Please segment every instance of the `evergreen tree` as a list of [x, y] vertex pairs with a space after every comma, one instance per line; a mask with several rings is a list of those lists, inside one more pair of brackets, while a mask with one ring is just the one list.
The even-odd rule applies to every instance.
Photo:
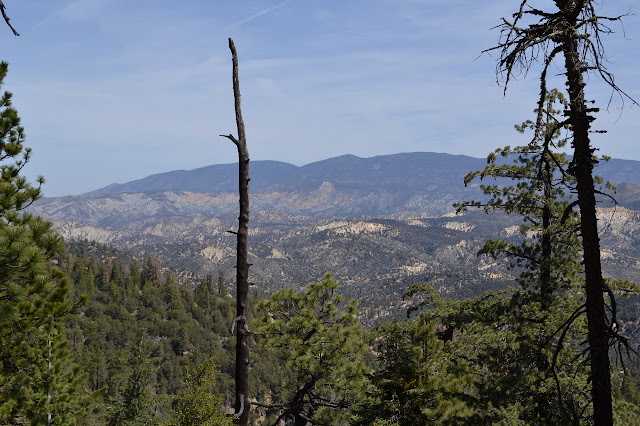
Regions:
[[148, 389], [152, 368], [146, 352], [145, 345], [146, 332], [142, 329], [138, 341], [135, 346], [131, 348], [129, 355], [129, 363], [131, 370], [126, 386], [115, 402], [114, 412], [109, 421], [109, 426], [125, 426], [148, 425], [156, 423], [150, 413], [151, 400], [152, 398]]
[[129, 269], [129, 274], [127, 284], [128, 293], [131, 293], [131, 295], [138, 295], [141, 288], [142, 278], [140, 270], [137, 261], [134, 260], [131, 265]]
[[[449, 327], [476, 331], [481, 337], [472, 343], [483, 348], [471, 363], [487, 373], [486, 380], [477, 381], [480, 395], [479, 404], [494, 407], [486, 416], [493, 421], [508, 414], [522, 422], [541, 422], [549, 424], [576, 424], [588, 418], [592, 412], [583, 390], [589, 375], [583, 367], [589, 361], [579, 346], [581, 336], [587, 333], [584, 318], [582, 265], [580, 261], [581, 246], [578, 234], [580, 215], [572, 210], [573, 201], [570, 192], [575, 190], [575, 179], [567, 171], [570, 162], [560, 150], [565, 147], [567, 140], [562, 133], [569, 125], [558, 126], [560, 115], [569, 104], [560, 92], [553, 90], [546, 94], [542, 110], [536, 109], [537, 120], [525, 122], [516, 128], [519, 132], [532, 131], [534, 136], [529, 145], [513, 148], [507, 147], [497, 150], [488, 156], [488, 166], [465, 176], [465, 185], [478, 177], [482, 180], [489, 178], [504, 180], [491, 185], [481, 185], [482, 192], [491, 198], [486, 202], [464, 202], [457, 205], [459, 212], [470, 206], [520, 215], [524, 222], [520, 225], [521, 243], [488, 240], [478, 254], [489, 254], [495, 259], [508, 258], [510, 268], [518, 268], [520, 288], [503, 293], [489, 293], [478, 299], [455, 303], [449, 314], [440, 314]], [[519, 395], [515, 401], [508, 395]], [[517, 406], [517, 416], [512, 410]]]
[[225, 271], [220, 270], [217, 279], [217, 293], [219, 297], [224, 297], [227, 295], [226, 282], [226, 278], [224, 272]]
[[154, 258], [150, 255], [147, 255], [144, 260], [141, 275], [142, 285], [149, 283], [154, 286], [158, 286], [160, 282], [161, 270], [160, 263], [158, 259]]
[[[594, 183], [593, 169], [597, 162], [594, 157], [595, 150], [590, 141], [591, 124], [598, 109], [590, 106], [585, 94], [586, 81], [590, 72], [602, 79], [619, 95], [637, 103], [626, 95], [616, 84], [612, 75], [605, 66], [606, 58], [601, 36], [612, 32], [610, 22], [621, 20], [621, 16], [609, 17], [599, 15], [599, 3], [594, 0], [555, 0], [546, 4], [539, 5], [529, 0], [522, 0], [515, 13], [509, 18], [503, 18], [500, 25], [501, 37], [499, 44], [487, 51], [500, 51], [496, 72], [505, 76], [505, 90], [513, 75], [521, 71], [528, 72], [533, 64], [540, 62], [543, 67], [540, 74], [540, 88], [536, 132], [543, 131], [541, 124], [547, 90], [547, 73], [554, 61], [562, 57], [562, 75], [566, 82], [568, 97], [568, 107], [564, 118], [553, 124], [555, 128], [570, 127], [573, 156], [568, 173], [575, 177], [580, 215], [580, 235], [582, 245], [585, 281], [585, 310], [588, 326], [588, 345], [591, 379], [591, 392], [594, 410], [594, 422], [600, 425], [613, 425], [609, 349], [613, 343], [625, 344], [626, 340], [619, 337], [616, 328], [617, 322], [614, 295], [602, 275], [601, 257], [596, 210], [596, 187]], [[604, 293], [610, 297], [609, 316], [605, 300]]]
[[175, 413], [176, 419], [169, 425], [174, 426], [230, 426], [234, 424], [233, 420], [226, 416], [222, 408], [224, 403], [221, 395], [215, 393], [217, 368], [216, 364], [212, 357], [196, 366], [192, 372], [188, 373], [186, 379], [187, 391], [177, 399]]
[[180, 292], [179, 285], [170, 271], [167, 271], [165, 275], [165, 281], [162, 287], [164, 301], [168, 309], [169, 317], [171, 319], [183, 320], [186, 313], [184, 304]]
[[212, 293], [213, 289], [211, 289], [206, 278], [202, 278], [197, 284], [194, 292], [195, 302], [199, 307], [203, 309], [205, 315], [208, 316], [210, 315], [215, 305], [215, 297]]
[[462, 202], [458, 206], [459, 212], [471, 206], [488, 211], [497, 210], [522, 216], [521, 242], [489, 240], [478, 253], [508, 260], [510, 268], [518, 270], [520, 287], [502, 292], [489, 292], [478, 298], [459, 301], [443, 301], [432, 286], [420, 284], [411, 287], [406, 296], [422, 295], [421, 307], [426, 308], [418, 317], [426, 323], [438, 325], [446, 336], [444, 347], [447, 357], [459, 360], [474, 375], [473, 387], [462, 394], [480, 417], [473, 422], [489, 424], [578, 424], [588, 420], [592, 414], [591, 400], [585, 390], [589, 381], [588, 358], [580, 346], [587, 329], [584, 315], [582, 265], [579, 261], [581, 245], [577, 233], [580, 216], [571, 209], [573, 201], [569, 193], [575, 184], [575, 179], [565, 171], [570, 163], [558, 149], [565, 145], [556, 116], [566, 104], [563, 96], [555, 90], [547, 94], [542, 119], [538, 109], [538, 122], [528, 121], [516, 127], [519, 131], [533, 130], [535, 135], [531, 143], [522, 147], [498, 149], [488, 157], [488, 165], [485, 169], [468, 174], [465, 180], [466, 185], [479, 176], [483, 181], [489, 178], [498, 180], [495, 184], [481, 185], [482, 192], [489, 197], [487, 201]]
[[[446, 342], [438, 338], [438, 331], [432, 318], [421, 317], [402, 322], [398, 321], [380, 324], [371, 334], [371, 343], [377, 356], [378, 368], [371, 374], [370, 379], [374, 387], [368, 390], [364, 404], [358, 408], [352, 424], [360, 426], [372, 425], [389, 426], [408, 426], [432, 424], [472, 424], [479, 423], [480, 417], [470, 402], [473, 398], [474, 387], [469, 365], [463, 358], [452, 357]], [[431, 287], [430, 292], [442, 303], [435, 289]]]
[[280, 419], [291, 419], [296, 425], [315, 424], [342, 424], [348, 421], [349, 411], [360, 404], [369, 385], [365, 375], [370, 371], [364, 359], [368, 351], [364, 339], [362, 327], [356, 317], [358, 313], [355, 300], [350, 300], [344, 310], [339, 310], [344, 297], [335, 293], [338, 283], [327, 273], [321, 282], [309, 284], [304, 294], [291, 289], [283, 289], [271, 295], [269, 299], [259, 303], [257, 308], [268, 312], [255, 323], [256, 334], [264, 339], [265, 344], [280, 350], [280, 356], [293, 376], [293, 381], [284, 385], [290, 393], [284, 404], [275, 407], [281, 410]]
[[585, 391], [589, 380], [588, 359], [581, 345], [586, 329], [582, 299], [584, 293], [579, 239], [576, 232], [581, 217], [570, 209], [574, 178], [566, 173], [569, 162], [559, 150], [566, 144], [556, 116], [566, 104], [563, 96], [555, 90], [547, 94], [542, 121], [528, 121], [515, 128], [519, 131], [533, 130], [536, 135], [528, 146], [499, 149], [489, 155], [487, 168], [466, 175], [465, 184], [478, 177], [484, 182], [493, 178], [495, 183], [480, 185], [488, 200], [464, 202], [457, 206], [459, 211], [472, 207], [520, 215], [524, 221], [520, 227], [522, 242], [489, 240], [477, 254], [490, 255], [499, 260], [506, 259], [510, 268], [520, 272], [518, 279], [520, 287], [500, 292], [488, 292], [474, 299], [444, 300], [432, 285], [414, 284], [404, 296], [420, 297], [418, 305], [409, 311], [421, 310], [419, 317], [404, 324], [378, 326], [377, 343], [382, 366], [371, 378], [377, 389], [372, 395], [373, 400], [360, 414], [360, 424], [375, 422], [401, 425], [434, 423], [445, 424], [579, 424], [589, 420], [592, 413], [589, 395]]
[[25, 406], [26, 417], [30, 419], [30, 423], [36, 425], [74, 425], [78, 416], [84, 411], [84, 404], [89, 395], [81, 395], [80, 390], [80, 384], [86, 379], [86, 375], [80, 372], [79, 367], [70, 365], [69, 342], [64, 333], [53, 321], [51, 321], [33, 330], [33, 336], [30, 340], [30, 350], [26, 352], [35, 355], [29, 360], [30, 366], [29, 376], [30, 384], [24, 387], [25, 395], [31, 402]]
[[[567, 102], [562, 94], [555, 89], [547, 94], [544, 109], [544, 122], [538, 123], [528, 120], [515, 128], [522, 133], [531, 129], [534, 133], [534, 139], [526, 146], [499, 148], [487, 157], [488, 164], [483, 170], [471, 172], [465, 176], [465, 186], [477, 178], [484, 182], [493, 178], [494, 184], [481, 184], [480, 190], [490, 198], [486, 202], [474, 201], [463, 202], [456, 205], [458, 213], [464, 211], [469, 207], [482, 208], [487, 213], [494, 210], [521, 216], [523, 221], [519, 229], [523, 239], [518, 243], [501, 240], [488, 240], [478, 254], [489, 254], [495, 259], [508, 257], [510, 268], [522, 268], [517, 278], [523, 289], [534, 289], [538, 291], [544, 307], [548, 307], [550, 297], [556, 292], [573, 286], [582, 268], [579, 261], [580, 246], [577, 233], [579, 226], [579, 215], [570, 208], [573, 202], [571, 193], [575, 188], [575, 179], [567, 173], [569, 162], [564, 153], [559, 151], [566, 146], [567, 139], [562, 137], [564, 128], [559, 128], [555, 125]], [[540, 131], [536, 126], [544, 126]]]
[[[443, 340], [444, 359], [454, 360], [462, 376], [451, 375], [452, 381], [458, 383], [462, 391], [452, 392], [448, 399], [461, 399], [474, 411], [471, 424], [551, 424], [555, 425], [580, 424], [588, 421], [591, 411], [589, 395], [585, 391], [588, 381], [587, 359], [581, 346], [583, 333], [587, 332], [584, 317], [572, 318], [580, 304], [579, 298], [553, 295], [548, 298], [549, 308], [543, 308], [539, 293], [533, 290], [513, 289], [500, 292], [488, 292], [477, 298], [461, 300], [443, 300], [433, 287], [425, 284], [416, 284], [407, 292], [407, 296], [420, 296], [422, 311], [418, 317], [422, 322], [436, 326], [442, 330], [439, 337]], [[576, 285], [571, 291], [580, 290]]]
[[[63, 240], [53, 231], [51, 223], [23, 211], [41, 196], [42, 177], [37, 178], [37, 186], [33, 186], [20, 174], [31, 157], [31, 149], [24, 147], [25, 134], [17, 112], [12, 106], [12, 95], [5, 91], [0, 99], [0, 161], [5, 161], [0, 168], [0, 418], [9, 423], [46, 424], [47, 415], [54, 416], [56, 424], [73, 424], [73, 396], [76, 391], [75, 381], [67, 374], [71, 368], [66, 350], [62, 319], [72, 307], [67, 297], [69, 290], [66, 278], [51, 266], [50, 259], [64, 249]], [[7, 62], [0, 62], [0, 89], [3, 84], [8, 68]]]

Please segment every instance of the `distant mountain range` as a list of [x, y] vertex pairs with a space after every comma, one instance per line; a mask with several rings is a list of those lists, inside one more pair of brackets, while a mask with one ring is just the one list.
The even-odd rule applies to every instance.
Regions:
[[[446, 293], [470, 295], [485, 289], [503, 286], [512, 280], [503, 265], [488, 258], [478, 258], [475, 253], [487, 238], [520, 238], [517, 217], [473, 213], [453, 215], [453, 203], [482, 197], [476, 181], [466, 189], [462, 180], [467, 173], [484, 167], [486, 160], [466, 156], [430, 153], [407, 153], [366, 158], [347, 155], [301, 166], [273, 161], [255, 161], [251, 163], [251, 204], [250, 245], [253, 282], [265, 289], [301, 285], [320, 278], [324, 272], [333, 272], [345, 286], [345, 294], [361, 298], [371, 320], [390, 312], [389, 307], [402, 305], [400, 294], [411, 282], [430, 281]], [[149, 253], [162, 259], [166, 265], [188, 269], [201, 273], [222, 270], [233, 277], [235, 238], [225, 231], [235, 229], [238, 208], [237, 183], [237, 164], [223, 164], [187, 171], [173, 171], [122, 184], [116, 184], [82, 195], [39, 200], [30, 210], [52, 221], [66, 239], [91, 240], [114, 245], [139, 256]], [[618, 209], [603, 202], [600, 212], [605, 270], [611, 276], [635, 280], [640, 276], [640, 186], [640, 161], [614, 160], [597, 167], [597, 174], [617, 185]]]
[[[467, 156], [425, 152], [415, 152], [362, 158], [352, 155], [345, 155], [300, 166], [277, 161], [251, 161], [251, 191], [255, 193], [268, 193], [282, 191], [314, 191], [327, 181], [340, 191], [409, 191], [421, 192], [427, 190], [462, 186], [463, 178], [468, 172], [480, 169], [486, 165], [486, 160]], [[192, 170], [180, 170], [151, 175], [145, 178], [122, 184], [115, 184], [87, 193], [97, 195], [104, 195], [118, 193], [142, 193], [166, 191], [185, 191], [202, 193], [235, 192], [237, 187], [237, 163], [208, 166]], [[623, 183], [640, 184], [640, 161], [613, 159], [597, 166], [596, 173], [615, 184]]]
[[[359, 191], [398, 190], [417, 190], [424, 189], [425, 185], [450, 184], [452, 179], [458, 179], [460, 184], [465, 174], [484, 165], [484, 160], [466, 156], [434, 153], [404, 153], [400, 154], [362, 158], [352, 155], [345, 155], [301, 166], [275, 161], [251, 161], [250, 166], [252, 192], [263, 193], [282, 191], [314, 191], [325, 182], [329, 182], [339, 190]], [[227, 192], [237, 191], [237, 163], [214, 165], [187, 171], [183, 170], [157, 174], [138, 180], [122, 184], [113, 184], [88, 194], [104, 195], [116, 193], [149, 192], [175, 190], [204, 193]]]
[[[481, 169], [486, 164], [486, 160], [466, 156], [434, 153], [405, 153], [364, 158], [347, 155], [299, 166], [275, 161], [253, 161], [250, 168], [253, 211], [277, 211], [314, 217], [355, 216], [386, 216], [395, 214], [416, 213], [438, 215], [451, 211], [453, 203], [481, 197], [476, 180], [466, 189], [462, 181], [468, 172]], [[82, 195], [47, 199], [39, 202], [36, 208], [39, 212], [64, 220], [88, 220], [96, 224], [96, 218], [107, 215], [100, 223], [114, 225], [121, 220], [128, 223], [129, 218], [116, 215], [108, 208], [102, 214], [94, 209], [103, 210], [98, 205], [116, 206], [124, 204], [134, 209], [132, 213], [136, 219], [150, 213], [154, 217], [161, 215], [212, 216], [234, 212], [236, 208], [234, 195], [237, 185], [237, 164], [221, 164], [186, 171], [182, 170], [157, 174], [123, 184], [114, 184]], [[619, 197], [622, 205], [638, 202], [636, 185], [640, 184], [640, 162], [614, 159], [597, 167], [597, 174], [615, 184], [629, 184], [620, 187]], [[181, 193], [207, 194], [196, 203], [190, 203]], [[131, 196], [122, 194], [146, 194], [134, 202]]]
[[[274, 210], [320, 217], [369, 215], [374, 216], [387, 215], [404, 211], [422, 211], [438, 214], [450, 210], [452, 203], [461, 200], [466, 191], [462, 182], [466, 173], [483, 166], [483, 160], [462, 156], [427, 153], [410, 153], [366, 158], [347, 155], [305, 165], [300, 167], [287, 163], [272, 161], [253, 161], [250, 166], [252, 202], [254, 208], [260, 210]], [[188, 171], [175, 171], [158, 174], [124, 184], [114, 184], [87, 194], [97, 196], [127, 193], [189, 192], [207, 194], [237, 193], [237, 163], [210, 166]]]

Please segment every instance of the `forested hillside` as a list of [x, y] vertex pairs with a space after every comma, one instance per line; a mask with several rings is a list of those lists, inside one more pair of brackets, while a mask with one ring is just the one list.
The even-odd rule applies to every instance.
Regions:
[[[85, 243], [69, 245], [69, 251], [56, 259], [57, 266], [71, 279], [70, 297], [75, 300], [85, 299], [65, 321], [66, 332], [70, 342], [70, 364], [82, 373], [77, 392], [89, 399], [77, 420], [81, 424], [91, 425], [104, 424], [165, 424], [178, 416], [180, 400], [194, 385], [188, 381], [199, 368], [207, 370], [204, 377], [213, 388], [203, 391], [215, 395], [213, 412], [223, 413], [224, 397], [229, 398], [232, 391], [233, 360], [229, 329], [233, 318], [233, 304], [224, 275], [208, 276], [198, 280], [191, 279], [179, 284], [175, 274], [149, 255], [142, 262], [122, 260], [127, 257], [104, 246]], [[257, 375], [253, 385], [256, 396], [279, 392], [282, 374], [276, 361], [264, 350], [256, 348], [259, 355], [255, 366]]]
[[[317, 219], [278, 212], [257, 212], [253, 214], [250, 238], [251, 280], [260, 290], [271, 291], [286, 286], [301, 288], [308, 282], [319, 279], [330, 270], [343, 285], [344, 295], [359, 298], [366, 324], [390, 314], [402, 316], [402, 294], [409, 285], [416, 282], [429, 282], [448, 294], [460, 296], [474, 296], [484, 290], [502, 288], [513, 280], [512, 274], [491, 258], [476, 255], [486, 239], [497, 238], [515, 241], [520, 237], [517, 218], [502, 214], [471, 211], [462, 214], [451, 214], [438, 217], [345, 218]], [[208, 219], [184, 219], [173, 217], [163, 220], [141, 219], [123, 227], [93, 227], [76, 223], [57, 223], [56, 228], [68, 241], [94, 240], [116, 246], [141, 258], [148, 252], [171, 267], [204, 275], [222, 270], [229, 277], [234, 276], [234, 237], [226, 231], [234, 229], [235, 216], [226, 215]], [[635, 263], [640, 254], [640, 212], [619, 207], [600, 209], [603, 246], [603, 262], [607, 276], [634, 280], [640, 273], [640, 264]]]
[[[233, 318], [232, 288], [223, 275], [198, 278], [168, 268], [150, 256], [134, 262], [127, 254], [106, 246], [90, 243], [71, 243], [67, 251], [53, 262], [70, 277], [70, 298], [78, 302], [74, 312], [65, 318], [68, 352], [65, 369], [75, 369], [79, 375], [75, 396], [87, 402], [78, 408], [77, 424], [166, 424], [179, 419], [181, 401], [194, 387], [189, 381], [195, 371], [209, 364], [207, 387], [200, 389], [201, 396], [211, 395], [211, 403], [204, 408], [219, 416], [231, 405], [233, 365], [233, 354], [230, 328]], [[506, 324], [517, 320], [518, 315], [539, 315], [527, 305], [533, 296], [524, 294], [512, 301], [508, 292], [490, 292], [463, 300], [443, 298], [430, 285], [412, 286], [405, 313], [416, 301], [428, 308], [420, 316], [382, 324], [367, 332], [359, 325], [348, 335], [349, 345], [340, 344], [346, 352], [336, 355], [318, 379], [324, 381], [322, 388], [337, 385], [346, 398], [335, 400], [320, 412], [330, 423], [351, 421], [363, 425], [376, 415], [378, 419], [402, 415], [409, 421], [428, 422], [418, 408], [422, 401], [429, 401], [428, 416], [444, 416], [453, 422], [496, 424], [497, 419], [517, 417], [515, 402], [506, 399], [499, 389], [513, 380], [509, 376], [528, 369], [524, 356], [505, 352], [520, 347], [524, 330], [496, 329], [490, 311], [500, 312]], [[252, 399], [259, 403], [253, 415], [254, 421], [268, 424], [281, 414], [290, 396], [307, 383], [301, 372], [306, 368], [304, 351], [317, 355], [315, 345], [341, 338], [329, 331], [301, 347], [290, 330], [281, 335], [276, 312], [298, 324], [295, 332], [304, 337], [306, 327], [319, 327], [313, 317], [295, 317], [305, 312], [300, 293], [287, 289], [270, 296], [271, 303], [256, 289], [252, 298], [252, 330], [256, 332], [252, 346], [254, 361], [251, 366]], [[626, 361], [627, 372], [614, 380], [618, 404], [628, 417], [634, 414], [621, 402], [640, 403], [640, 362], [633, 358]], [[640, 320], [638, 296], [620, 299], [619, 318], [625, 333], [635, 335]], [[339, 295], [344, 289], [325, 279], [322, 283], [331, 287], [336, 319], [348, 311], [353, 315], [352, 324], [359, 324], [355, 304], [348, 308]], [[496, 369], [508, 368], [512, 371], [501, 386], [499, 376], [473, 375], [474, 368], [488, 368], [490, 359]], [[362, 357], [360, 370], [339, 372], [357, 351]], [[560, 321], [556, 317], [568, 314], [561, 302], [548, 321]], [[441, 370], [445, 365], [447, 373], [436, 381], [430, 380], [435, 368]], [[534, 384], [526, 382], [520, 392], [534, 392]], [[478, 399], [484, 388], [494, 389], [498, 392]], [[307, 302], [318, 307], [325, 303], [311, 297]], [[348, 383], [337, 384], [341, 374], [350, 377]], [[386, 400], [393, 395], [399, 398], [397, 406]], [[566, 368], [578, 365], [567, 359]], [[456, 360], [454, 364], [441, 364], [447, 359]], [[482, 348], [470, 351], [466, 344]], [[486, 411], [487, 404], [493, 404], [495, 409]], [[303, 406], [303, 413], [307, 413], [311, 406]], [[175, 276], [183, 276], [180, 284]], [[289, 300], [299, 300], [292, 306]]]

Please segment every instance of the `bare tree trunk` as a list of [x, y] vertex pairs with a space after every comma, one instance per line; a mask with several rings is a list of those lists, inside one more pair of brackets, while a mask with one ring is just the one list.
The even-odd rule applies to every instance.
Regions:
[[593, 417], [595, 425], [612, 425], [613, 421], [610, 378], [609, 338], [603, 293], [605, 289], [601, 268], [600, 245], [597, 225], [595, 191], [593, 180], [593, 150], [590, 145], [589, 134], [590, 123], [593, 119], [589, 114], [584, 95], [583, 67], [578, 50], [577, 35], [574, 31], [563, 39], [562, 44], [567, 74], [567, 83], [570, 100], [569, 110], [573, 132], [574, 172], [576, 179], [581, 220], [581, 233], [583, 245], [583, 259], [585, 270], [586, 311], [588, 328], [588, 337], [591, 362]]
[[551, 225], [551, 219], [552, 213], [549, 205], [552, 196], [551, 193], [552, 186], [551, 179], [551, 168], [549, 154], [545, 152], [541, 157], [544, 164], [544, 172], [542, 176], [544, 188], [543, 222], [543, 229], [541, 245], [541, 256], [543, 264], [540, 279], [540, 292], [543, 309], [548, 309], [548, 305], [550, 298], [553, 293], [553, 289], [551, 285], [551, 266], [552, 246], [551, 237], [548, 231]]
[[235, 372], [236, 396], [235, 408], [239, 426], [246, 426], [248, 422], [250, 404], [248, 392], [248, 379], [249, 357], [247, 320], [248, 306], [248, 273], [249, 269], [248, 256], [249, 191], [249, 155], [246, 144], [245, 129], [241, 111], [241, 99], [238, 76], [238, 62], [236, 49], [233, 40], [229, 37], [229, 47], [232, 53], [233, 71], [233, 85], [238, 136], [237, 140], [233, 135], [220, 135], [228, 138], [237, 146], [239, 161], [239, 189], [240, 203], [239, 224], [237, 234], [237, 262], [236, 269], [237, 291], [237, 316], [235, 322], [235, 327], [237, 331]]
[[[570, 103], [566, 120], [558, 124], [558, 129], [568, 124], [572, 127], [574, 156], [568, 172], [575, 176], [580, 210], [580, 232], [582, 240], [586, 300], [584, 307], [586, 311], [592, 386], [593, 420], [596, 425], [613, 425], [610, 371], [609, 344], [616, 340], [620, 344], [626, 344], [626, 339], [616, 335], [610, 327], [615, 321], [615, 298], [603, 280], [596, 212], [595, 188], [593, 178], [594, 152], [589, 139], [590, 122], [595, 119], [589, 113], [596, 112], [597, 108], [587, 108], [584, 91], [585, 84], [584, 75], [590, 71], [610, 86], [615, 93], [637, 105], [638, 103], [617, 86], [612, 75], [603, 64], [606, 58], [600, 35], [613, 32], [607, 23], [620, 20], [626, 15], [614, 16], [601, 16], [597, 0], [553, 0], [558, 10], [549, 12], [538, 8], [539, 2], [521, 0], [518, 11], [509, 18], [502, 18], [500, 44], [486, 51], [501, 50], [497, 68], [498, 73], [506, 76], [505, 90], [515, 71], [529, 71], [532, 65], [540, 61], [545, 64], [540, 76], [539, 124], [543, 113], [543, 104], [546, 93], [547, 72], [561, 52], [564, 57], [566, 82]], [[607, 318], [604, 294], [607, 290], [611, 299], [611, 319]], [[533, 19], [533, 23], [527, 25], [527, 19]]]

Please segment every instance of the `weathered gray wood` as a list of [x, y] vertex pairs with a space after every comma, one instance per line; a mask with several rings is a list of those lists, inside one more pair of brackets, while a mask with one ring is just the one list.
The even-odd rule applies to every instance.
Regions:
[[250, 408], [248, 379], [249, 357], [247, 313], [248, 313], [248, 273], [249, 269], [248, 256], [249, 193], [249, 155], [246, 143], [245, 128], [241, 110], [241, 97], [239, 85], [237, 52], [233, 40], [229, 37], [229, 47], [232, 53], [233, 73], [233, 86], [238, 137], [237, 139], [232, 135], [220, 135], [231, 140], [237, 146], [239, 162], [239, 212], [237, 238], [237, 259], [236, 270], [237, 292], [237, 316], [234, 324], [237, 338], [236, 343], [236, 358], [235, 373], [236, 395], [235, 411], [238, 418], [238, 425], [247, 426]]

